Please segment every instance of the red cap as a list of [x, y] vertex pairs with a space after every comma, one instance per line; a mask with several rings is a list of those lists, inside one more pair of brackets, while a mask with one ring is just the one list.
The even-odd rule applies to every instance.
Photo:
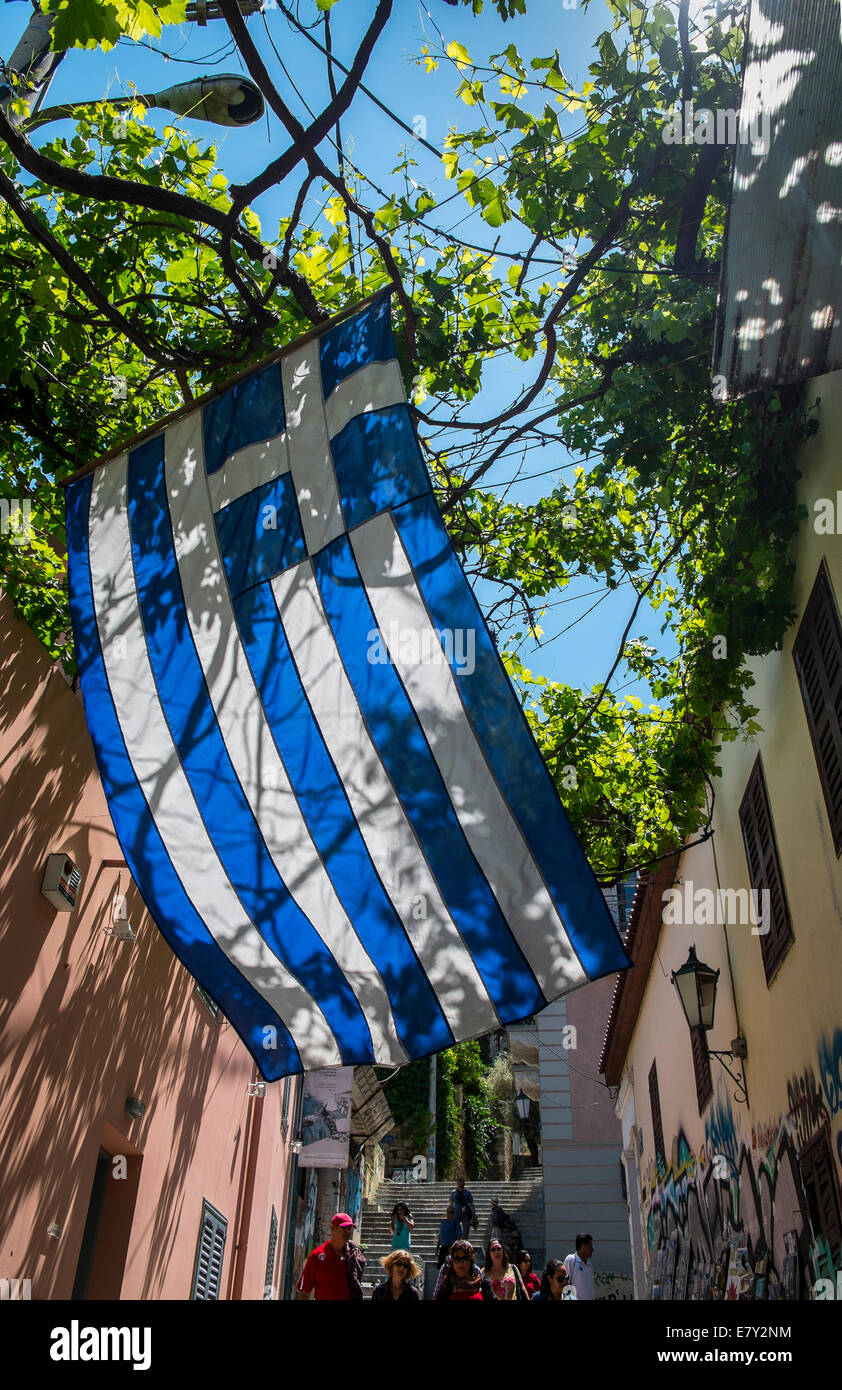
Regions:
[[340, 1227], [344, 1229], [354, 1229], [355, 1224], [348, 1214], [344, 1213], [339, 1213], [332, 1218], [331, 1227]]

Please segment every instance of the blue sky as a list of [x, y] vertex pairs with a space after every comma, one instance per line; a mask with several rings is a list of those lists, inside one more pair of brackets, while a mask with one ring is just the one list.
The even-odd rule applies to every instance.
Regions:
[[[596, 0], [587, 8], [565, 8], [561, 0], [527, 0], [528, 14], [504, 24], [489, 0], [481, 17], [437, 1], [396, 0], [392, 17], [365, 74], [366, 85], [408, 124], [423, 116], [429, 142], [440, 149], [451, 124], [468, 129], [482, 118], [453, 95], [460, 76], [446, 61], [430, 76], [414, 61], [425, 43], [435, 49], [442, 31], [445, 41], [458, 40], [478, 62], [514, 41], [525, 60], [559, 51], [564, 72], [579, 88], [587, 76], [595, 36], [612, 23], [605, 3]], [[152, 91], [211, 72], [241, 70], [224, 21], [212, 21], [202, 28], [194, 24], [168, 28], [147, 46], [124, 41], [109, 52], [74, 50], [58, 69], [45, 104], [125, 95], [131, 82], [141, 91]], [[606, 598], [589, 616], [582, 616], [599, 596], [592, 581], [575, 582], [549, 600], [554, 604], [541, 621], [544, 646], [527, 641], [520, 654], [528, 666], [546, 676], [586, 686], [601, 682], [610, 666], [634, 599], [628, 585]], [[387, 190], [397, 185], [391, 171], [399, 161], [401, 146], [409, 146], [418, 166], [414, 176], [441, 199], [455, 192], [436, 160], [360, 93], [342, 124], [343, 144], [354, 162]], [[305, 122], [308, 116], [301, 98], [317, 111], [329, 100], [324, 59], [291, 29], [277, 7], [249, 20], [250, 30], [286, 102]], [[221, 168], [232, 181], [242, 181], [258, 171], [288, 143], [278, 119], [273, 115], [245, 130], [223, 130], [193, 121], [194, 135], [214, 139]], [[493, 363], [484, 391], [467, 414], [485, 419], [532, 381], [537, 364], [501, 358]], [[349, 64], [375, 7], [369, 0], [338, 0], [331, 13], [336, 56]], [[256, 205], [268, 240], [274, 236], [278, 219], [288, 213], [297, 184], [269, 191]], [[0, 10], [0, 51], [8, 57], [30, 14], [26, 3], [5, 3]], [[533, 450], [523, 473], [532, 474], [570, 467], [570, 458], [560, 446]], [[550, 489], [556, 479], [553, 474], [517, 484], [509, 495], [514, 500], [531, 501]], [[450, 228], [465, 218], [469, 207], [459, 198], [432, 216], [437, 225]], [[490, 248], [496, 235], [474, 215], [460, 229], [469, 240]], [[503, 459], [485, 481], [501, 485], [512, 477], [518, 460]], [[635, 631], [645, 631], [655, 645], [663, 646], [655, 616], [650, 610]], [[501, 249], [519, 249], [523, 233], [504, 227]], [[300, 17], [316, 19], [314, 0], [300, 0]], [[150, 112], [148, 119], [161, 129], [173, 119], [164, 112]], [[323, 199], [316, 188], [308, 211], [314, 218]], [[270, 38], [290, 72], [281, 72]], [[326, 143], [323, 156], [335, 164], [335, 154]], [[627, 693], [647, 694], [634, 682]]]

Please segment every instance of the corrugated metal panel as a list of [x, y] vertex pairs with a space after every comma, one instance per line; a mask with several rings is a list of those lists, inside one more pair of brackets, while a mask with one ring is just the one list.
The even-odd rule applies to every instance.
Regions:
[[[842, 53], [839, 0], [752, 0], [740, 116], [740, 140], [736, 148], [721, 284], [713, 371], [726, 379], [728, 396], [740, 396], [764, 386], [800, 381], [842, 367]], [[742, 141], [751, 126], [760, 139]]]

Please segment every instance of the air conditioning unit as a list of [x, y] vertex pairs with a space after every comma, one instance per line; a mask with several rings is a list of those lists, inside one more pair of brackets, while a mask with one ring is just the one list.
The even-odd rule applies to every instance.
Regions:
[[41, 887], [41, 892], [55, 909], [61, 911], [70, 911], [76, 906], [82, 883], [82, 875], [73, 861], [63, 853], [48, 855]]

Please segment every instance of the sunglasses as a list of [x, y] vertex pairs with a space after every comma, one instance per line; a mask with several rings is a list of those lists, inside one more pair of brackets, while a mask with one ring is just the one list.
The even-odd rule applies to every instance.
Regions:
[[552, 1275], [552, 1279], [562, 1282], [566, 1282], [567, 1278], [566, 1273], [557, 1273], [557, 1272]]
[[404, 1269], [408, 1269], [410, 1268], [409, 1264], [405, 1261], [395, 1261], [392, 1266], [393, 1268]]
[[452, 1256], [452, 1260], [454, 1263], [459, 1262], [467, 1262], [472, 1258], [466, 1254], [457, 1254]]

